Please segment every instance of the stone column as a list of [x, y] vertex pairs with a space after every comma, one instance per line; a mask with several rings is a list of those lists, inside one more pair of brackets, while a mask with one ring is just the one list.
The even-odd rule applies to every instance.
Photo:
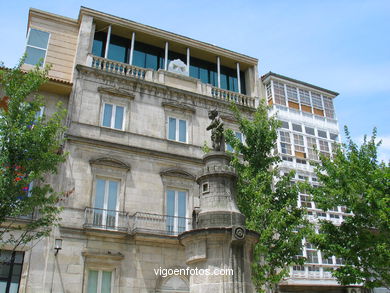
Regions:
[[[203, 159], [205, 166], [197, 178], [200, 190], [200, 208], [194, 217], [195, 222], [193, 230], [182, 233], [179, 238], [186, 250], [186, 262], [196, 275], [190, 274], [190, 293], [248, 293], [255, 292], [251, 280], [251, 270], [252, 248], [259, 236], [254, 232], [248, 230], [244, 227], [245, 217], [240, 212], [236, 203], [236, 184], [237, 176], [234, 168], [230, 166], [230, 156], [224, 152], [212, 152], [205, 155]], [[225, 273], [217, 276], [215, 272]]]

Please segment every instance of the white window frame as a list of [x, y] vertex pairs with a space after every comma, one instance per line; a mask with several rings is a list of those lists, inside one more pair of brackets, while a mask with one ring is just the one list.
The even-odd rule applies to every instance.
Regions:
[[[184, 118], [172, 115], [167, 115], [166, 126], [167, 124], [166, 131], [166, 137], [169, 141], [173, 141], [185, 144], [188, 144], [189, 142], [189, 120]], [[179, 131], [180, 127], [179, 126], [179, 122], [180, 120], [185, 121], [186, 125], [186, 135], [185, 133], [186, 141], [184, 142], [179, 140], [179, 136], [180, 132]], [[169, 124], [170, 118], [175, 119], [176, 121], [175, 126], [176, 124], [175, 133], [175, 139], [170, 139], [169, 136], [170, 125]]]
[[[173, 232], [178, 232], [178, 218], [179, 220], [178, 211], [178, 205], [179, 199], [178, 201], [179, 195], [178, 197], [179, 192], [185, 192], [186, 196], [186, 202], [185, 219], [185, 230], [183, 231], [187, 231], [189, 229], [189, 225], [188, 224], [187, 219], [189, 216], [189, 190], [183, 189], [182, 189], [175, 187], [170, 186], [165, 189], [165, 209], [164, 213], [167, 217], [169, 216], [173, 216], [174, 218], [174, 225]], [[174, 207], [174, 215], [168, 215], [167, 211], [168, 203], [168, 191], [174, 191], [175, 198]]]
[[92, 267], [88, 267], [87, 269], [86, 288], [86, 292], [88, 292], [89, 284], [89, 277], [90, 271], [97, 271], [98, 273], [97, 288], [97, 292], [95, 293], [101, 293], [102, 279], [103, 271], [107, 272], [111, 272], [111, 288], [110, 293], [112, 293], [114, 292], [115, 280], [115, 269], [111, 269]]
[[[242, 135], [241, 136], [241, 143], [245, 144], [245, 137], [243, 133], [239, 131], [231, 130], [233, 131], [236, 138], [238, 138], [237, 135], [238, 134]], [[227, 143], [225, 143], [225, 148], [227, 151], [234, 152], [234, 149]], [[229, 146], [231, 149], [230, 151], [228, 148]]]
[[[121, 188], [122, 188], [120, 179], [113, 178], [100, 176], [95, 176], [94, 181], [94, 186], [93, 190], [94, 190], [92, 201], [92, 208], [95, 209], [95, 205], [97, 190], [96, 185], [97, 187], [97, 181], [98, 179], [103, 180], [107, 181], [105, 182], [113, 181], [118, 183], [117, 196], [116, 194], [115, 222], [115, 226], [111, 228], [117, 228], [120, 214], [119, 216], [119, 206], [120, 202], [119, 200], [121, 192]], [[102, 214], [102, 221], [101, 226], [106, 226], [107, 228], [107, 215], [108, 207], [107, 209], [108, 199], [108, 192], [109, 184], [106, 183], [105, 186], [103, 203]], [[95, 210], [94, 211], [95, 214]]]
[[[124, 131], [125, 127], [126, 117], [126, 110], [127, 112], [126, 106], [104, 101], [102, 104], [101, 119], [101, 124], [100, 122], [101, 127], [117, 130], [122, 131]], [[103, 125], [104, 119], [104, 115], [105, 105], [112, 105], [113, 107], [112, 114], [111, 112], [111, 117], [110, 126], [107, 126]], [[123, 108], [122, 127], [123, 128], [115, 128], [115, 119], [117, 107], [121, 107]]]
[[[49, 44], [51, 37], [51, 33], [40, 29], [30, 27], [28, 32], [26, 41], [25, 50], [25, 54], [27, 50], [27, 47], [29, 47], [41, 50], [45, 50], [45, 54], [43, 62], [41, 66], [40, 66], [41, 68], [45, 66], [46, 62], [47, 55]], [[40, 47], [29, 45], [28, 43], [30, 35], [30, 33], [32, 29], [39, 31], [41, 31], [49, 34], [46, 48], [45, 49]], [[35, 64], [24, 63], [29, 66], [35, 66]]]

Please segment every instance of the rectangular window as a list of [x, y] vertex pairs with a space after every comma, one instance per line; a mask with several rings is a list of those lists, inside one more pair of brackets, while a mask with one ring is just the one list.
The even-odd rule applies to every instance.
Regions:
[[318, 160], [318, 157], [316, 151], [317, 148], [316, 139], [311, 137], [306, 137], [308, 152], [308, 158], [311, 160]]
[[292, 154], [291, 147], [291, 143], [290, 136], [289, 132], [283, 131], [279, 131], [280, 137], [280, 145], [282, 154], [286, 154], [290, 155]]
[[281, 128], [289, 129], [289, 123], [285, 121], [280, 121], [281, 123]]
[[312, 201], [312, 199], [310, 195], [306, 195], [302, 194], [300, 196], [301, 207], [313, 208]]
[[313, 106], [314, 107], [318, 109], [323, 109], [322, 103], [321, 96], [317, 93], [312, 92], [311, 94]]
[[175, 235], [182, 232], [186, 231], [187, 227], [187, 223], [186, 219], [187, 213], [187, 192], [169, 189], [166, 193], [166, 218], [167, 216], [166, 222], [167, 232], [170, 234]]
[[325, 264], [333, 264], [333, 258], [331, 257], [325, 257], [323, 254], [322, 256], [322, 263]]
[[318, 130], [318, 136], [322, 138], [327, 138], [327, 132], [326, 131]]
[[[244, 141], [243, 136], [244, 135], [240, 132], [236, 131], [234, 132], [236, 137], [237, 138], [238, 138], [241, 143]], [[233, 146], [231, 146], [228, 144], [226, 144], [226, 150], [232, 152], [234, 151], [232, 147]]]
[[120, 130], [123, 130], [123, 128], [124, 122], [123, 124], [124, 116], [124, 112], [125, 108], [124, 107], [112, 104], [105, 103], [103, 109], [102, 126], [103, 126]]
[[50, 33], [31, 28], [29, 32], [28, 37], [26, 49], [26, 56], [25, 63], [33, 65], [39, 64], [39, 66], [43, 66], [45, 61], [46, 53], [48, 46], [48, 44]]
[[187, 120], [185, 120], [173, 117], [168, 117], [168, 139], [185, 143], [187, 143]]
[[285, 107], [286, 103], [286, 98], [284, 90], [284, 84], [277, 82], [274, 81], [273, 83], [274, 87], [275, 103], [277, 104], [284, 105]]
[[318, 252], [315, 250], [308, 250], [306, 251], [307, 257], [307, 263], [312, 263], [317, 264], [319, 263], [318, 256]]
[[330, 133], [330, 139], [336, 141], [338, 141], [338, 135], [333, 133]]
[[314, 128], [309, 127], [305, 126], [305, 131], [306, 133], [311, 135], [315, 135], [315, 133]]
[[302, 126], [298, 124], [294, 124], [293, 122], [292, 127], [294, 131], [302, 132]]
[[22, 252], [14, 251], [0, 250], [0, 292], [18, 292], [21, 275], [23, 263], [24, 253]]
[[319, 140], [319, 144], [320, 152], [324, 155], [329, 157], [330, 155], [330, 151], [328, 142], [324, 140]]
[[94, 226], [105, 228], [114, 228], [118, 226], [118, 213], [117, 208], [119, 189], [120, 185], [119, 181], [115, 181], [111, 180], [98, 178], [96, 181], [96, 186], [94, 204], [94, 209], [93, 222]]
[[286, 89], [287, 95], [288, 100], [294, 102], [298, 103], [298, 97], [297, 88], [295, 87], [291, 87], [293, 86], [286, 85]]
[[300, 101], [302, 105], [311, 106], [310, 97], [309, 91], [301, 89], [299, 89], [299, 91]]
[[303, 136], [302, 135], [294, 134], [293, 133], [294, 139], [294, 143], [295, 151], [301, 152], [304, 153], [305, 151]]
[[324, 96], [323, 95], [323, 99], [325, 111], [326, 117], [333, 118], [334, 118], [334, 113], [333, 100], [331, 98]]
[[89, 270], [88, 273], [88, 285], [87, 292], [90, 293], [110, 293], [112, 292], [113, 272], [111, 271], [97, 270]]

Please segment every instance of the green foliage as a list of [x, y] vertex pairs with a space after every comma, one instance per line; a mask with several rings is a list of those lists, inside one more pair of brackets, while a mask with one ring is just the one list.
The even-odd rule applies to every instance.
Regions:
[[[67, 112], [59, 106], [60, 110], [49, 117], [36, 117], [44, 103], [42, 97], [36, 94], [42, 84], [47, 81], [48, 68], [41, 70], [37, 67], [28, 73], [22, 72], [20, 68], [24, 61], [23, 57], [18, 66], [12, 69], [0, 69], [0, 90], [2, 91], [0, 111], [0, 230], [1, 242], [16, 246], [25, 244], [48, 234], [53, 226], [59, 219], [58, 215], [61, 209], [56, 205], [60, 194], [54, 192], [50, 185], [44, 183], [46, 176], [56, 172], [58, 163], [65, 161], [65, 155], [61, 151], [63, 129], [62, 122]], [[38, 216], [32, 221], [20, 221], [34, 214]], [[33, 187], [27, 195], [26, 188], [33, 181]]]
[[202, 147], [202, 151], [206, 154], [210, 152], [212, 149], [208, 146], [206, 141], [204, 141], [204, 143]]
[[339, 147], [332, 158], [321, 157], [321, 163], [315, 169], [321, 186], [311, 190], [317, 206], [325, 210], [335, 206], [345, 206], [353, 214], [344, 218], [344, 222], [339, 226], [334, 225], [328, 221], [321, 221], [320, 234], [313, 236], [312, 242], [327, 255], [344, 258], [345, 265], [337, 269], [334, 273], [340, 283], [345, 284], [363, 283], [366, 287], [371, 288], [381, 286], [390, 287], [390, 172], [389, 163], [377, 162], [377, 149], [380, 143], [376, 143], [376, 129], [374, 129], [371, 139], [364, 138], [364, 142], [360, 147], [352, 141], [347, 128], [345, 128], [347, 143]]
[[277, 130], [280, 122], [273, 117], [268, 117], [268, 108], [264, 103], [260, 103], [251, 121], [242, 116], [233, 104], [232, 108], [238, 121], [239, 127], [245, 138], [245, 143], [240, 142], [231, 130], [227, 130], [225, 134], [227, 142], [234, 148], [232, 163], [238, 173], [238, 194], [237, 199], [240, 210], [246, 217], [246, 227], [259, 233], [260, 237], [254, 249], [253, 276], [254, 283], [258, 292], [262, 292], [272, 290], [288, 272], [288, 266], [295, 264], [302, 264], [305, 259], [297, 258], [302, 246], [302, 239], [312, 231], [311, 226], [305, 218], [305, 210], [297, 207], [298, 190], [299, 186], [291, 183], [293, 171], [286, 175], [280, 175], [277, 165], [280, 161], [279, 157], [273, 153], [277, 137]]

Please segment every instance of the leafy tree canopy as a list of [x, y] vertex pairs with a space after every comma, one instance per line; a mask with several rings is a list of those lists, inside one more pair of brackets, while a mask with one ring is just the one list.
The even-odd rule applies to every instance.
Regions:
[[376, 143], [376, 128], [370, 139], [364, 138], [364, 143], [360, 146], [353, 142], [347, 128], [345, 127], [346, 143], [337, 149], [332, 158], [321, 156], [321, 163], [317, 165], [316, 170], [320, 185], [318, 188], [310, 188], [317, 206], [324, 210], [328, 210], [336, 206], [345, 206], [351, 214], [345, 217], [341, 225], [334, 225], [328, 221], [321, 221], [320, 233], [314, 236], [311, 241], [328, 256], [334, 255], [344, 259], [344, 265], [333, 272], [341, 284], [364, 284], [367, 288], [382, 287], [390, 288], [390, 172], [389, 163], [378, 162], [377, 154], [380, 143]]
[[280, 161], [280, 157], [274, 154], [279, 122], [275, 117], [268, 117], [268, 107], [262, 101], [250, 121], [242, 115], [233, 104], [233, 110], [238, 121], [240, 131], [245, 137], [244, 143], [237, 139], [231, 130], [226, 131], [226, 140], [234, 149], [232, 164], [236, 168], [238, 175], [238, 192], [237, 199], [240, 210], [246, 217], [246, 227], [259, 233], [260, 237], [254, 249], [253, 274], [253, 280], [258, 291], [273, 291], [282, 278], [288, 274], [288, 266], [295, 264], [302, 264], [304, 259], [295, 257], [300, 253], [303, 238], [312, 231], [310, 224], [305, 218], [306, 210], [297, 207], [297, 202], [299, 186], [292, 183], [293, 172], [281, 175], [277, 165]]
[[[48, 68], [42, 69], [36, 68], [28, 72], [23, 72], [20, 67], [23, 63], [23, 58], [14, 69], [0, 69], [0, 230], [1, 242], [16, 246], [25, 244], [49, 234], [52, 227], [59, 219], [60, 208], [56, 205], [60, 194], [56, 193], [50, 185], [45, 183], [46, 176], [57, 171], [57, 165], [65, 160], [65, 156], [61, 151], [63, 129], [62, 122], [66, 113], [60, 106], [59, 111], [49, 117], [45, 115], [41, 116], [37, 114], [44, 105], [42, 97], [37, 93], [41, 85], [47, 81]], [[31, 215], [35, 215], [34, 221], [26, 221]]]

